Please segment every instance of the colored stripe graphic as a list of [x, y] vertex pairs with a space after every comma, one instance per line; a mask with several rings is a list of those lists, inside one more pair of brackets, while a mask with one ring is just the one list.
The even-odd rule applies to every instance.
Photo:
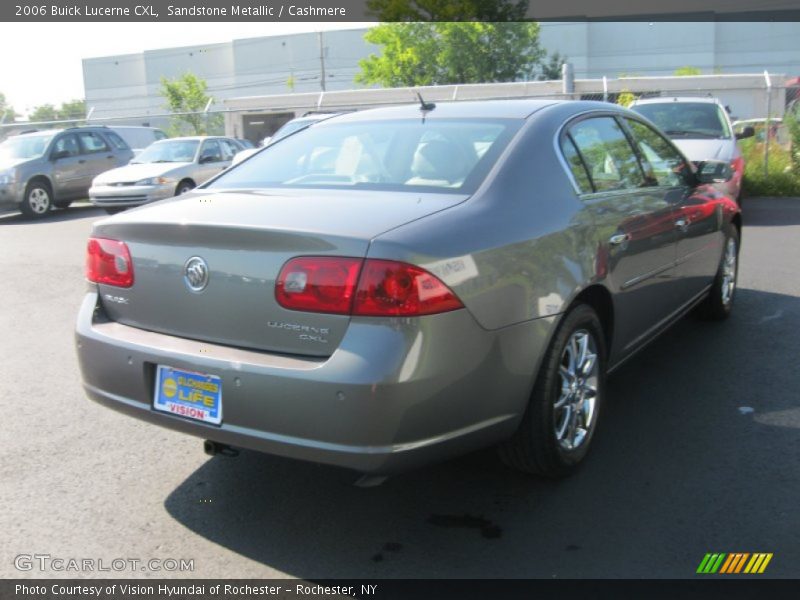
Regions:
[[762, 574], [773, 557], [773, 553], [706, 553], [696, 571], [699, 574]]
[[726, 553], [707, 553], [695, 572], [703, 574], [713, 574], [717, 572], [727, 555]]

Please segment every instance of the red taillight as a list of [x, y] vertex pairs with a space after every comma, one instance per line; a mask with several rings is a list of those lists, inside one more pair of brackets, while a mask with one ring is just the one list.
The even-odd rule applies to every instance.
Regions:
[[350, 314], [356, 284], [362, 260], [354, 258], [324, 257], [299, 257], [291, 260], [284, 265], [276, 283], [276, 299], [281, 306], [294, 310], [342, 314]]
[[364, 316], [418, 316], [439, 313], [463, 308], [463, 304], [439, 279], [421, 268], [399, 262], [382, 260], [329, 257], [301, 257], [290, 260], [283, 266], [276, 283], [276, 299], [285, 309]]
[[122, 287], [132, 287], [134, 279], [133, 265], [129, 251], [125, 243], [119, 241], [101, 238], [90, 238], [87, 246], [86, 269], [86, 278], [95, 283], [99, 283]]
[[439, 279], [421, 268], [399, 262], [368, 259], [365, 263], [359, 281], [353, 314], [364, 316], [416, 316], [440, 313], [463, 308], [463, 304]]

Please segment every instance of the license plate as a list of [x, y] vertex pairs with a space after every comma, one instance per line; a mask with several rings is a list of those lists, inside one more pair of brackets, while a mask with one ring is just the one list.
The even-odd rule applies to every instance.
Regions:
[[157, 369], [156, 386], [154, 401], [154, 408], [160, 411], [208, 423], [219, 425], [222, 419], [222, 389], [221, 378], [217, 376], [178, 369], [166, 366], [159, 365]]

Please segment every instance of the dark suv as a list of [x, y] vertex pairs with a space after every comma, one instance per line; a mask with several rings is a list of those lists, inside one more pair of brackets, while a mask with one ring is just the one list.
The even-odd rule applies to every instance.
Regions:
[[133, 156], [133, 151], [121, 137], [108, 128], [102, 127], [78, 127], [61, 130], [46, 130], [17, 135], [4, 141], [0, 146], [0, 207], [15, 208], [27, 216], [37, 218], [45, 216], [52, 207], [67, 208], [74, 200], [88, 197], [88, 191], [94, 177], [107, 170], [127, 164]]

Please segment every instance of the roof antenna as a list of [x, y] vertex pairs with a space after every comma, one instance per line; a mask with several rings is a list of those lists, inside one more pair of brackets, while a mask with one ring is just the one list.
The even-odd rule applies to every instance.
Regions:
[[420, 110], [425, 112], [430, 111], [436, 108], [436, 103], [428, 103], [424, 101], [420, 93], [417, 90], [416, 95], [420, 103]]

